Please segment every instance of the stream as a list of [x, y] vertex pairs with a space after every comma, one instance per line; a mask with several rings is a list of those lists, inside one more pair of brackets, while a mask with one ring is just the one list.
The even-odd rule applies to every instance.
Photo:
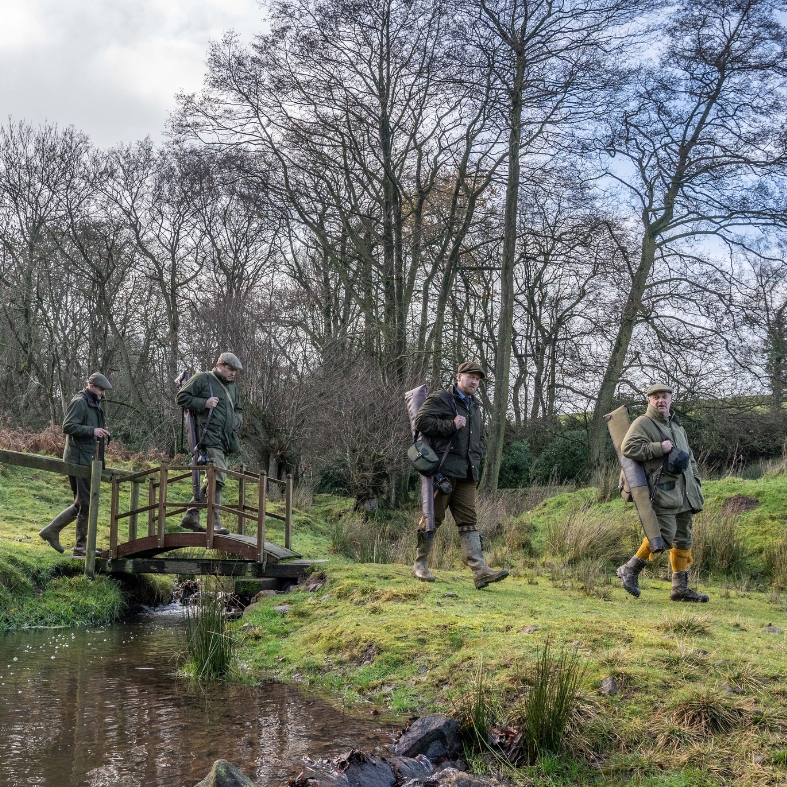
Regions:
[[114, 787], [191, 787], [205, 776], [216, 759], [228, 759], [259, 785], [281, 784], [299, 772], [302, 759], [334, 756], [351, 748], [373, 750], [391, 743], [395, 722], [347, 714], [289, 684], [269, 683], [256, 687], [219, 683], [202, 687], [173, 675], [185, 644], [181, 607], [172, 606], [153, 614], [139, 615], [124, 623], [100, 629], [61, 629], [0, 634], [0, 787], [20, 785]]

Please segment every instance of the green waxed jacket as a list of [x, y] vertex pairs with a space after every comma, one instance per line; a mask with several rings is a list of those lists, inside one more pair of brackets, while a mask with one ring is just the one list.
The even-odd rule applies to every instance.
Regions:
[[209, 412], [205, 405], [211, 394], [218, 397], [219, 401], [209, 422], [202, 444], [205, 448], [212, 447], [219, 448], [228, 453], [240, 451], [240, 443], [237, 434], [243, 423], [242, 414], [243, 408], [235, 382], [226, 382], [217, 371], [195, 373], [177, 393], [177, 404], [195, 413], [197, 417], [197, 439], [201, 438]]
[[85, 388], [74, 396], [69, 404], [63, 424], [63, 432], [66, 436], [66, 442], [62, 460], [66, 462], [83, 465], [90, 465], [95, 457], [95, 445], [94, 428], [105, 428], [105, 417], [99, 403]]
[[[657, 513], [661, 511], [676, 513], [687, 511], [699, 512], [703, 509], [704, 499], [696, 462], [688, 443], [687, 435], [678, 418], [673, 413], [667, 421], [656, 408], [649, 406], [645, 415], [636, 418], [629, 428], [621, 447], [623, 455], [642, 463], [648, 476], [650, 488], [657, 483], [653, 506]], [[676, 448], [687, 452], [690, 456], [690, 466], [678, 476], [664, 472], [659, 475], [664, 459], [661, 443], [665, 438], [670, 440]]]
[[[419, 410], [415, 420], [415, 428], [428, 437], [436, 453], [441, 458], [450, 441], [451, 446], [441, 470], [443, 475], [463, 479], [467, 477], [469, 469], [474, 480], [478, 480], [481, 460], [484, 452], [482, 419], [479, 402], [472, 396], [470, 409], [453, 387], [447, 391], [439, 391], [430, 395]], [[468, 420], [466, 426], [458, 430], [453, 420], [457, 414], [462, 415]]]

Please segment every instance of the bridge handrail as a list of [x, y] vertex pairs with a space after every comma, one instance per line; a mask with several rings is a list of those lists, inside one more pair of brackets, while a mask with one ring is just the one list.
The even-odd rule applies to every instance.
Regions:
[[[59, 458], [37, 454], [0, 449], [0, 463], [56, 473], [61, 475], [72, 476], [90, 479], [92, 473], [90, 465], [80, 465], [66, 462]], [[114, 477], [125, 479], [134, 474], [129, 471], [106, 467], [102, 469], [101, 481], [111, 482]]]

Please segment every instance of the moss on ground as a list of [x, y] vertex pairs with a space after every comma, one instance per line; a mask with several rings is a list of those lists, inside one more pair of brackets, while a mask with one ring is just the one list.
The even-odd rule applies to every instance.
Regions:
[[[117, 620], [125, 609], [129, 595], [143, 602], [155, 602], [171, 594], [171, 577], [148, 577], [138, 580], [124, 592], [120, 585], [107, 577], [97, 577], [94, 582], [83, 576], [84, 561], [68, 556], [74, 542], [75, 526], [71, 525], [62, 532], [61, 541], [68, 551], [61, 556], [38, 537], [37, 532], [74, 499], [66, 477], [24, 468], [0, 465], [0, 630], [23, 628], [105, 624]], [[103, 495], [97, 541], [99, 547], [109, 548], [109, 519], [108, 495]]]

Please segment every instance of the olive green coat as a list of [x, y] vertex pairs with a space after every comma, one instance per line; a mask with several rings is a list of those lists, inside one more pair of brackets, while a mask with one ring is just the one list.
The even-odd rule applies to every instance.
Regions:
[[[482, 418], [478, 400], [471, 396], [470, 410], [453, 386], [449, 391], [439, 391], [430, 395], [418, 411], [415, 421], [415, 428], [428, 437], [435, 451], [441, 458], [450, 441], [451, 446], [441, 470], [442, 474], [449, 477], [465, 478], [470, 470], [473, 480], [478, 480], [481, 460], [484, 452]], [[457, 414], [464, 416], [468, 421], [463, 428], [457, 430], [454, 419]]]
[[228, 453], [240, 451], [240, 444], [237, 434], [243, 423], [242, 414], [243, 408], [235, 382], [227, 382], [215, 371], [196, 373], [177, 393], [177, 404], [195, 413], [197, 417], [197, 440], [201, 438], [209, 412], [205, 405], [211, 394], [218, 397], [219, 401], [208, 424], [207, 430], [202, 441], [202, 446], [219, 448]]
[[97, 400], [85, 389], [74, 396], [69, 404], [62, 428], [66, 438], [66, 442], [63, 457], [64, 461], [75, 464], [90, 465], [95, 457], [95, 445], [94, 428], [105, 428], [105, 416]]
[[[703, 508], [704, 500], [696, 462], [688, 443], [687, 435], [678, 418], [673, 413], [667, 421], [656, 408], [648, 406], [646, 415], [636, 418], [629, 428], [621, 447], [624, 456], [642, 463], [645, 469], [651, 490], [657, 484], [652, 504], [657, 514], [661, 512], [680, 513], [686, 511], [700, 512]], [[676, 448], [687, 452], [690, 456], [690, 466], [677, 476], [665, 472], [659, 474], [665, 457], [661, 444], [665, 438], [670, 440]]]

